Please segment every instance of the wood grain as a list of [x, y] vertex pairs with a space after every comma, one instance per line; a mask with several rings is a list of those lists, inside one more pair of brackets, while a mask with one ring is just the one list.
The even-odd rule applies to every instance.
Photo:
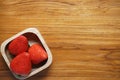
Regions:
[[[44, 38], [51, 50], [53, 55], [53, 62], [51, 66], [47, 69], [28, 79], [33, 80], [33, 79], [38, 80], [120, 80], [120, 0], [0, 0], [0, 43], [22, 30], [31, 27], [35, 27], [39, 29]], [[3, 59], [1, 55], [0, 56], [0, 80], [13, 80], [15, 79], [9, 70]]]

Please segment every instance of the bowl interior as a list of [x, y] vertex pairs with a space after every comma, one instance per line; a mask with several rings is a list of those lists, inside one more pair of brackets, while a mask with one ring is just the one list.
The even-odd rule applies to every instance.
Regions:
[[[40, 40], [38, 36], [34, 33], [30, 32], [25, 32], [27, 33], [21, 34], [27, 37], [28, 41], [29, 47], [33, 44], [38, 43], [41, 45], [46, 52], [47, 54], [47, 52]], [[11, 41], [6, 45], [5, 49], [6, 57], [7, 57], [10, 62], [15, 56], [11, 55], [8, 49], [8, 46]], [[32, 66], [32, 68], [31, 72], [32, 72], [37, 69], [41, 67], [46, 64], [47, 60], [43, 61], [42, 63], [35, 65]], [[19, 76], [20, 78], [20, 75], [16, 75]], [[22, 77], [22, 76], [21, 75], [21, 77]]]

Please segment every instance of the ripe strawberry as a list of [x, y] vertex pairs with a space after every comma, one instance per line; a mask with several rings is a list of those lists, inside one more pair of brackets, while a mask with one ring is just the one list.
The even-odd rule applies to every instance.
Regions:
[[20, 36], [15, 39], [9, 44], [8, 48], [11, 54], [15, 55], [19, 55], [17, 54], [27, 51], [28, 47], [28, 41], [26, 37], [21, 35], [22, 36]]
[[20, 54], [13, 59], [10, 63], [10, 67], [13, 72], [19, 75], [24, 75], [22, 76], [27, 75], [30, 73], [31, 69], [31, 64], [30, 55], [26, 52], [24, 52]]
[[38, 64], [43, 61], [47, 59], [48, 57], [48, 56], [44, 49], [38, 44], [33, 44], [28, 50], [28, 51], [30, 55], [31, 60], [33, 64]]

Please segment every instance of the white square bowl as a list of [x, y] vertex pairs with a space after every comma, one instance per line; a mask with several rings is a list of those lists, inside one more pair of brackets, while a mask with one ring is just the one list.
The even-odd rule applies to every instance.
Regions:
[[[45, 42], [42, 36], [39, 31], [35, 28], [30, 28], [26, 29], [22, 31], [8, 39], [4, 41], [1, 45], [1, 53], [6, 63], [13, 74], [17, 79], [24, 79], [29, 78], [29, 77], [34, 75], [39, 72], [45, 69], [50, 66], [50, 65], [52, 62], [52, 56], [51, 52], [49, 48]], [[13, 72], [12, 71], [10, 68], [10, 62], [12, 59], [11, 53], [10, 55], [8, 49], [9, 48], [7, 48], [9, 44], [11, 41], [21, 35], [22, 35], [23, 35], [27, 37], [29, 45], [31, 45], [35, 43], [37, 43], [41, 44], [47, 53], [48, 54], [48, 58], [46, 62], [41, 66], [33, 68], [32, 69], [29, 75], [25, 76], [21, 76], [16, 74]]]

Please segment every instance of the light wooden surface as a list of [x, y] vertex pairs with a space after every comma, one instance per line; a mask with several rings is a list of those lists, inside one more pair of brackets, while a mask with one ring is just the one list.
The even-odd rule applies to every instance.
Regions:
[[[53, 55], [53, 62], [51, 66], [49, 68], [34, 76], [29, 78], [31, 80], [35, 79], [36, 80], [120, 80], [120, 0], [0, 0], [0, 44], [5, 40], [12, 36], [20, 31], [29, 27], [34, 27], [38, 28], [41, 32], [44, 38], [51, 50]], [[13, 80], [15, 79], [9, 70], [0, 53], [0, 80]]]

